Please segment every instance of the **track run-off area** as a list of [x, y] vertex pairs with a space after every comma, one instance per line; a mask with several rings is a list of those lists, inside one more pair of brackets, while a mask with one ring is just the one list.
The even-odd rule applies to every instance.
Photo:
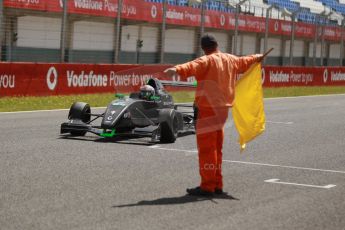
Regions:
[[247, 145], [245, 152], [240, 153], [233, 121], [229, 117], [226, 127], [223, 151], [223, 167], [224, 189], [229, 195], [202, 198], [187, 196], [185, 189], [199, 185], [198, 165], [195, 135], [182, 136], [173, 144], [149, 143], [149, 138], [131, 139], [103, 139], [91, 134], [78, 138], [64, 138], [59, 135], [60, 124], [67, 120], [68, 110], [29, 112], [0, 113], [0, 229], [6, 230], [19, 229], [33, 230], [66, 229], [94, 230], [99, 229], [225, 229], [311, 229], [343, 230], [345, 223], [345, 95], [319, 96], [270, 99], [265, 100], [265, 109], [267, 121], [265, 133]]

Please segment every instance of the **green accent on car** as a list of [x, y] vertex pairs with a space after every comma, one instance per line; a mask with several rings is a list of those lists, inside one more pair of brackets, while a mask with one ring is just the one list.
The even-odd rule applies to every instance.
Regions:
[[109, 133], [105, 131], [104, 131], [99, 135], [102, 137], [114, 137], [116, 134], [116, 130], [114, 129], [110, 132], [112, 133]]
[[151, 100], [157, 101], [161, 99], [161, 97], [159, 96], [151, 96], [150, 99]]
[[197, 87], [198, 83], [197, 85], [197, 81], [195, 81], [191, 84], [195, 87]]
[[120, 93], [116, 93], [115, 96], [117, 98], [121, 99], [125, 97], [125, 95]]

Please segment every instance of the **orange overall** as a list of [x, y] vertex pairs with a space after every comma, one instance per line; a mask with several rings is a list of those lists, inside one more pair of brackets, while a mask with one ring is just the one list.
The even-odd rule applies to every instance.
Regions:
[[243, 57], [239, 57], [229, 54], [216, 51], [211, 54], [203, 56], [193, 61], [183, 64], [175, 66], [177, 73], [183, 77], [195, 76], [198, 82], [195, 98], [195, 103], [198, 109], [198, 115], [196, 127], [196, 131], [199, 159], [199, 170], [201, 178], [201, 189], [212, 192], [216, 189], [222, 189], [223, 187], [221, 168], [222, 162], [222, 149], [224, 134], [224, 127], [228, 114], [228, 110], [233, 104], [235, 93], [235, 84], [237, 75], [244, 72], [255, 62], [259, 60], [258, 55], [252, 55]]

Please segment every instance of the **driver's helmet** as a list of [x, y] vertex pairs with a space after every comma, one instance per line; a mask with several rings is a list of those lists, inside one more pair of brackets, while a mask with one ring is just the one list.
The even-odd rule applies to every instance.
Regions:
[[150, 100], [151, 97], [155, 95], [155, 91], [153, 87], [149, 85], [144, 85], [140, 87], [140, 98], [148, 100]]

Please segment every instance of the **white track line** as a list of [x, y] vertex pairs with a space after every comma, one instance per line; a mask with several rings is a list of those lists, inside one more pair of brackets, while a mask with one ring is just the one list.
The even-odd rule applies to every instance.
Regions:
[[318, 188], [326, 189], [330, 189], [336, 187], [336, 185], [332, 184], [327, 184], [329, 185], [322, 186], [307, 184], [303, 184], [287, 182], [282, 182], [278, 179], [268, 179], [270, 180], [266, 180], [263, 182], [269, 183], [280, 184], [287, 185], [291, 185], [307, 187]]
[[[295, 99], [301, 98], [305, 98], [322, 97], [340, 96], [345, 96], [345, 94], [329, 94], [325, 95], [316, 95], [304, 96], [286, 97], [267, 98], [264, 98], [264, 100], [271, 100], [288, 99], [292, 99], [297, 98]], [[24, 111], [6, 112], [0, 112], [0, 116], [2, 114], [9, 114], [24, 113], [28, 113], [45, 112], [63, 111], [67, 111], [70, 109], [54, 109], [50, 110], [40, 110]], [[93, 107], [93, 109], [103, 109], [107, 107], [105, 107]], [[187, 103], [183, 103], [181, 104], [185, 104]], [[192, 103], [191, 101], [190, 103]], [[176, 104], [178, 104], [177, 102]]]
[[198, 151], [196, 150], [188, 150], [178, 149], [162, 148], [161, 146], [157, 145], [152, 145], [154, 146], [150, 146], [149, 148], [161, 150], [171, 151], [180, 152], [185, 152], [188, 153], [184, 156], [189, 156], [196, 155]]
[[266, 121], [266, 123], [278, 124], [282, 124], [289, 125], [294, 124], [294, 122], [288, 122], [274, 121]]
[[[284, 165], [273, 164], [261, 163], [251, 162], [239, 161], [223, 160], [223, 162], [225, 162], [239, 164], [255, 165], [259, 166], [274, 167], [282, 168], [295, 169], [301, 170], [316, 171], [323, 172], [334, 173], [345, 174], [345, 171], [333, 170], [322, 169], [314, 168], [303, 167]], [[198, 151], [196, 150], [190, 150], [176, 149], [162, 148], [162, 147], [158, 145], [156, 145], [148, 147], [154, 149], [169, 151], [182, 152], [190, 153], [188, 154], [185, 155], [187, 156], [196, 155]]]
[[323, 172], [336, 173], [345, 174], [345, 171], [330, 170], [322, 169], [313, 168], [301, 167], [295, 166], [281, 165], [273, 164], [259, 163], [251, 162], [237, 161], [223, 160], [223, 162], [235, 163], [239, 164], [256, 165], [260, 166], [275, 167], [283, 168], [294, 169], [302, 170], [317, 171]]

